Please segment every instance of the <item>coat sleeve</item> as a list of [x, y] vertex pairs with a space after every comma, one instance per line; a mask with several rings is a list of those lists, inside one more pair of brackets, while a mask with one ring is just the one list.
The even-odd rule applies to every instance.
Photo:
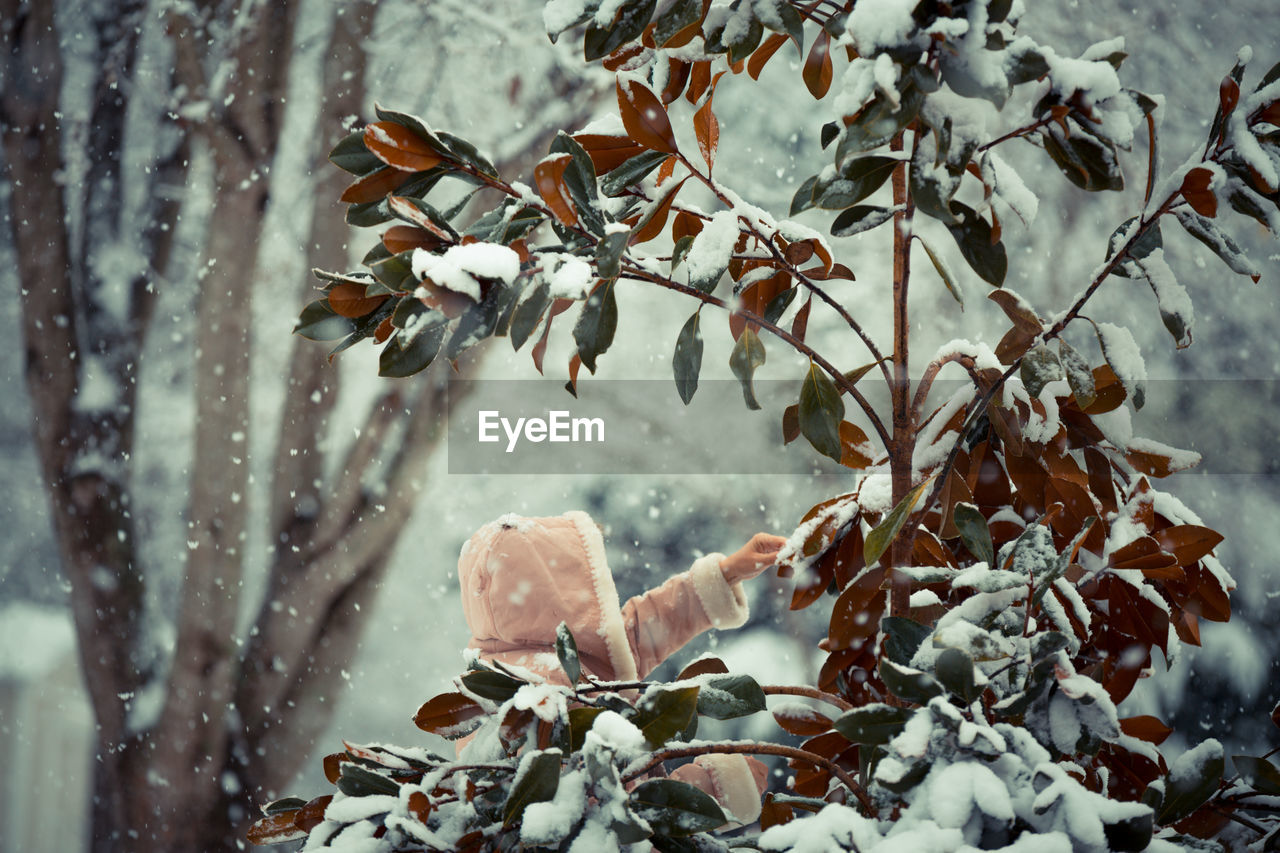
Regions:
[[710, 628], [735, 628], [745, 624], [749, 614], [746, 596], [740, 583], [728, 584], [720, 568], [723, 554], [713, 553], [698, 559], [688, 571], [670, 578], [660, 586], [628, 601], [622, 608], [624, 624], [640, 677], [644, 677], [698, 634]]

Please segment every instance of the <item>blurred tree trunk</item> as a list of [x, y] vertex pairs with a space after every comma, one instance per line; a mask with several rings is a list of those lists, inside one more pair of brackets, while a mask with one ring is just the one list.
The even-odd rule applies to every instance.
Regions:
[[[78, 136], [60, 104], [65, 46], [53, 3], [0, 0], [0, 124], [22, 298], [27, 383], [33, 402], [33, 428], [77, 629], [82, 669], [98, 725], [92, 829], [94, 851], [234, 850], [257, 809], [295, 776], [332, 716], [334, 690], [357, 648], [374, 591], [416, 502], [423, 470], [443, 431], [444, 373], [434, 369], [417, 381], [390, 383], [339, 465], [327, 464], [323, 446], [338, 387], [321, 347], [303, 342], [290, 355], [288, 392], [266, 512], [275, 549], [264, 600], [245, 638], [235, 627], [245, 608], [242, 577], [249, 516], [249, 392], [252, 292], [264, 276], [256, 251], [273, 192], [299, 193], [273, 184], [299, 0], [252, 4], [205, 0], [169, 10], [165, 30], [174, 52], [173, 79], [163, 93], [137, 78], [148, 0], [117, 0], [96, 5], [94, 78], [90, 120]], [[187, 501], [188, 540], [173, 650], [157, 661], [147, 613], [147, 575], [141, 562], [131, 507], [138, 366], [159, 280], [189, 281], [199, 286], [195, 367], [196, 433]], [[317, 172], [307, 256], [317, 267], [346, 268], [348, 231], [335, 201], [345, 179], [322, 162], [347, 117], [364, 114], [364, 51], [374, 11], [370, 4], [321, 4], [334, 21], [324, 62], [325, 94], [313, 151]], [[197, 215], [187, 194], [197, 154], [208, 155], [217, 189], [197, 275], [168, 267], [180, 215]], [[153, 158], [137, 169], [129, 140], [131, 93], [146, 85], [155, 104]], [[133, 702], [145, 693], [164, 696], [158, 716], [142, 718]], [[125, 184], [146, 181], [143, 210], [129, 210]], [[80, 185], [66, 184], [69, 161], [85, 160]], [[530, 152], [544, 150], [547, 138], [530, 139]], [[558, 81], [564, 95], [580, 84]]]

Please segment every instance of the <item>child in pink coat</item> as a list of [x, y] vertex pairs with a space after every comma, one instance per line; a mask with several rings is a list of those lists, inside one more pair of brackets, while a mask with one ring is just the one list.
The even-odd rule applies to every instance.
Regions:
[[[515, 665], [559, 683], [567, 683], [554, 649], [556, 628], [563, 620], [574, 634], [584, 671], [603, 681], [629, 681], [643, 678], [698, 634], [710, 628], [739, 628], [748, 618], [748, 604], [741, 584], [768, 569], [786, 539], [759, 532], [734, 554], [709, 553], [660, 586], [621, 604], [607, 561], [601, 531], [585, 512], [573, 511], [557, 517], [529, 518], [508, 514], [480, 528], [463, 547], [458, 563], [463, 609], [472, 637], [469, 647], [478, 650], [482, 658]], [[706, 790], [742, 822], [751, 823], [759, 816], [763, 766], [737, 755], [707, 755], [671, 774]]]

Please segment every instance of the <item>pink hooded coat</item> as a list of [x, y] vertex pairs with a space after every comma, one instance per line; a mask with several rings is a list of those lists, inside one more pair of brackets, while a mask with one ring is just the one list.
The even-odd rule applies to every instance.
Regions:
[[[556, 683], [567, 683], [554, 650], [555, 631], [562, 621], [567, 623], [575, 638], [584, 670], [599, 679], [626, 681], [642, 678], [694, 637], [710, 628], [739, 628], [748, 618], [748, 603], [740, 583], [728, 584], [720, 568], [723, 555], [716, 552], [695, 560], [691, 568], [621, 606], [607, 561], [601, 531], [585, 512], [573, 511], [557, 517], [529, 518], [508, 514], [480, 528], [463, 547], [458, 561], [463, 610], [473, 636], [469, 645], [484, 657], [523, 668]], [[760, 812], [760, 786], [742, 755], [701, 756], [696, 765], [681, 767], [672, 775], [698, 785], [716, 798], [742, 822], [753, 822]]]

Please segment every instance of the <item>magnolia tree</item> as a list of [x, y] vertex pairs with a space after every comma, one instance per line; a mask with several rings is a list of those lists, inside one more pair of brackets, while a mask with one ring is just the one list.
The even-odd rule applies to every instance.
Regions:
[[[337, 146], [330, 159], [356, 177], [344, 195], [350, 223], [387, 227], [357, 273], [320, 273], [325, 294], [302, 311], [300, 335], [381, 346], [380, 374], [401, 377], [495, 337], [529, 347], [540, 371], [553, 326], [574, 339], [567, 388], [576, 393], [581, 365], [596, 373], [619, 324], [618, 287], [660, 288], [693, 310], [674, 341], [674, 390], [687, 405], [697, 391], [705, 333], [733, 335], [731, 364], [749, 408], [768, 343], [803, 356], [795, 403], [779, 413], [785, 441], [800, 439], [851, 471], [852, 491], [825, 498], [804, 516], [778, 563], [795, 580], [791, 607], [830, 606], [825, 662], [814, 685], [763, 685], [703, 658], [670, 683], [602, 683], [582, 671], [567, 628], [555, 641], [565, 677], [557, 683], [475, 659], [453, 692], [428, 700], [414, 719], [427, 732], [471, 739], [457, 760], [422, 749], [348, 745], [324, 763], [338, 794], [272, 803], [250, 838], [264, 844], [306, 837], [305, 849], [415, 850], [548, 849], [844, 849], [1013, 850], [1274, 849], [1280, 773], [1266, 756], [1227, 756], [1211, 739], [1166, 762], [1158, 746], [1172, 732], [1154, 716], [1125, 717], [1116, 709], [1160, 656], [1171, 663], [1182, 643], [1198, 644], [1200, 620], [1227, 621], [1232, 580], [1212, 554], [1221, 537], [1153, 481], [1195, 464], [1199, 457], [1133, 435], [1129, 413], [1144, 403], [1144, 363], [1128, 329], [1086, 316], [1094, 292], [1116, 278], [1147, 283], [1176, 347], [1192, 343], [1192, 301], [1165, 258], [1163, 239], [1195, 238], [1241, 275], [1260, 276], [1227, 232], [1244, 216], [1275, 232], [1280, 224], [1280, 66], [1246, 83], [1247, 49], [1222, 81], [1205, 145], [1172, 171], [1158, 168], [1157, 99], [1123, 86], [1120, 38], [1066, 57], [1019, 30], [1023, 2], [906, 0], [551, 0], [543, 15], [552, 39], [570, 32], [616, 78], [617, 114], [555, 141], [527, 185], [506, 179], [469, 142], [390, 110]], [[803, 84], [833, 119], [820, 127], [824, 162], [812, 164], [789, 209], [843, 237], [877, 230], [892, 258], [888, 318], [873, 317], [849, 292], [853, 273], [822, 233], [747, 202], [715, 165], [721, 138], [713, 96], [724, 75], [758, 76], [774, 55], [795, 47]], [[1071, 303], [1046, 313], [1007, 287], [1006, 222], [1032, 222], [1038, 203], [1002, 152], [1029, 143], [1082, 191], [1126, 190], [1119, 154], [1137, 144], [1148, 152], [1129, 216], [1097, 250], [1099, 265]], [[949, 238], [1011, 324], [996, 345], [959, 340], [912, 361], [909, 307], [913, 259], [960, 299], [959, 279], [940, 247]], [[790, 764], [766, 792], [759, 826], [743, 828], [700, 790], [664, 776], [675, 762], [710, 752], [773, 756]], [[771, 740], [698, 740], [699, 721], [771, 712], [780, 728]], [[849, 336], [807, 336], [811, 313], [821, 312]], [[473, 191], [445, 210], [435, 188], [460, 182]], [[888, 408], [876, 408], [863, 390], [877, 380], [887, 387]], [[942, 370], [963, 377], [955, 394], [933, 388]]]

